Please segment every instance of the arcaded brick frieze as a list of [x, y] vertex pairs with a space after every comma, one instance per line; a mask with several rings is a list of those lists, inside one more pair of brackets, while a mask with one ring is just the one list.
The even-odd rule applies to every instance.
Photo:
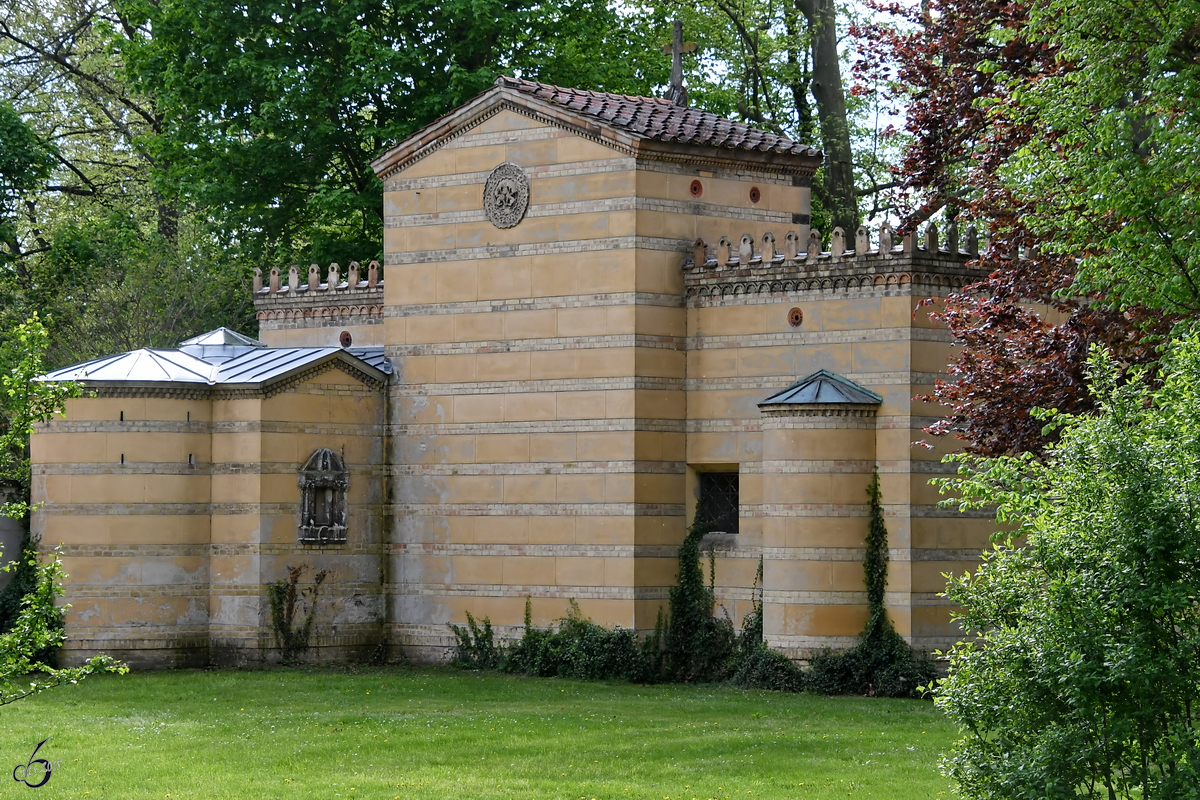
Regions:
[[[726, 165], [720, 165], [704, 171], [710, 173], [712, 178], [740, 183], [758, 182], [784, 187], [811, 187], [812, 175], [800, 174], [791, 174], [750, 167], [732, 168]], [[637, 159], [638, 171], [651, 172], [672, 175], [685, 176], [690, 179], [696, 175], [696, 170], [689, 165], [680, 163], [650, 159]]]
[[780, 291], [859, 288], [918, 284], [924, 287], [952, 290], [987, 275], [984, 269], [969, 264], [978, 255], [978, 238], [973, 228], [968, 229], [965, 247], [960, 247], [957, 227], [951, 225], [945, 242], [940, 245], [937, 226], [929, 224], [922, 242], [910, 232], [896, 246], [890, 226], [880, 226], [878, 241], [873, 246], [869, 229], [860, 226], [851, 243], [840, 227], [831, 233], [830, 250], [824, 250], [820, 232], [806, 228], [784, 232], [777, 241], [775, 233], [765, 233], [759, 242], [746, 233], [735, 239], [722, 235], [711, 255], [708, 242], [697, 238], [684, 268], [685, 289], [690, 296], [749, 294]]
[[361, 275], [359, 262], [352, 262], [343, 282], [340, 265], [333, 263], [324, 271], [314, 263], [304, 270], [297, 266], [290, 267], [285, 275], [279, 268], [272, 268], [265, 284], [260, 270], [255, 270], [253, 294], [257, 320], [264, 331], [278, 331], [333, 327], [349, 327], [381, 325], [383, 316], [384, 281], [379, 273], [379, 263], [372, 261]]

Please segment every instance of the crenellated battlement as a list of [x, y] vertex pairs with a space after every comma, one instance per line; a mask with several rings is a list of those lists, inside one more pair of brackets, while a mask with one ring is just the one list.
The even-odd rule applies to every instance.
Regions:
[[300, 266], [293, 266], [288, 269], [285, 284], [282, 270], [272, 267], [265, 283], [262, 271], [256, 267], [253, 282], [253, 295], [257, 318], [263, 331], [370, 325], [382, 324], [383, 312], [384, 281], [380, 274], [379, 261], [369, 262], [364, 273], [358, 261], [352, 261], [344, 277], [340, 267], [335, 261], [323, 272], [317, 264], [311, 264], [307, 270], [306, 281], [302, 283]]
[[379, 261], [369, 262], [365, 276], [361, 273], [360, 263], [356, 261], [351, 261], [345, 282], [341, 280], [340, 266], [335, 262], [329, 265], [326, 275], [326, 280], [322, 283], [320, 267], [314, 263], [308, 267], [306, 283], [300, 284], [300, 268], [294, 265], [289, 268], [286, 287], [282, 282], [282, 271], [277, 267], [271, 269], [268, 278], [268, 282], [264, 285], [261, 269], [255, 268], [253, 284], [253, 290], [256, 301], [263, 295], [286, 295], [290, 297], [296, 297], [309, 292], [338, 292], [382, 289], [384, 282], [380, 275]]
[[685, 290], [689, 297], [718, 296], [816, 290], [838, 290], [884, 285], [922, 284], [934, 289], [957, 288], [983, 277], [987, 270], [967, 265], [979, 255], [979, 235], [975, 226], [969, 226], [961, 237], [956, 223], [948, 225], [943, 239], [937, 225], [930, 222], [919, 237], [911, 233], [898, 238], [887, 224], [881, 225], [873, 242], [870, 229], [860, 225], [851, 243], [841, 227], [833, 229], [827, 250], [820, 231], [787, 232], [780, 246], [774, 233], [766, 232], [758, 243], [747, 233], [736, 244], [728, 237], [722, 237], [713, 249], [702, 238], [694, 241], [692, 257], [683, 263]]

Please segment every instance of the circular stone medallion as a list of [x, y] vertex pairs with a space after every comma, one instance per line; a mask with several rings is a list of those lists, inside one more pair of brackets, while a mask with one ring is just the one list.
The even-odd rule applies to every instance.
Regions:
[[523, 219], [529, 205], [529, 181], [523, 170], [515, 164], [506, 162], [499, 165], [489, 175], [484, 188], [484, 209], [488, 218], [496, 227], [504, 229], [514, 227]]

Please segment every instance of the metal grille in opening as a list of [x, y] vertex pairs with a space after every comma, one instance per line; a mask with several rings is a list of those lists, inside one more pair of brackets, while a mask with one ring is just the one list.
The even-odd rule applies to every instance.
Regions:
[[739, 517], [738, 472], [705, 472], [699, 474], [700, 498], [699, 513], [706, 523], [707, 532], [737, 533]]

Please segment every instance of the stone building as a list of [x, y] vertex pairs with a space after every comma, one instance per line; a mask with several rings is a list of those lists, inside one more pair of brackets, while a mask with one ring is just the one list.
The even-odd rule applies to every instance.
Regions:
[[699, 503], [711, 523], [718, 600], [736, 622], [750, 609], [761, 559], [766, 641], [794, 657], [850, 644], [868, 616], [862, 570], [869, 480], [879, 470], [891, 545], [887, 606], [898, 630], [920, 649], [947, 646], [954, 636], [940, 574], [974, 564], [991, 528], [989, 521], [939, 509], [930, 480], [944, 451], [913, 446], [937, 409], [913, 400], [944, 373], [952, 341], [919, 304], [980, 277], [965, 265], [975, 249], [974, 232], [928, 230], [896, 241], [889, 230], [821, 233], [810, 228], [810, 182], [821, 154], [801, 144], [665, 100], [594, 93], [501, 77], [495, 86], [387, 151], [373, 165], [385, 185], [385, 265], [276, 270], [254, 280], [260, 342], [219, 331], [170, 351], [138, 351], [52, 374], [81, 380], [95, 390], [34, 435], [36, 531], [45, 547], [64, 545], [72, 657], [104, 649], [137, 663], [244, 662], [275, 657], [265, 588], [297, 564], [330, 571], [319, 600], [313, 658], [338, 658], [380, 646], [418, 660], [444, 659], [452, 639], [446, 624], [486, 616], [506, 635], [518, 633], [527, 597], [539, 625], [563, 615], [571, 598], [598, 623], [649, 630], [676, 577], [676, 550]]

